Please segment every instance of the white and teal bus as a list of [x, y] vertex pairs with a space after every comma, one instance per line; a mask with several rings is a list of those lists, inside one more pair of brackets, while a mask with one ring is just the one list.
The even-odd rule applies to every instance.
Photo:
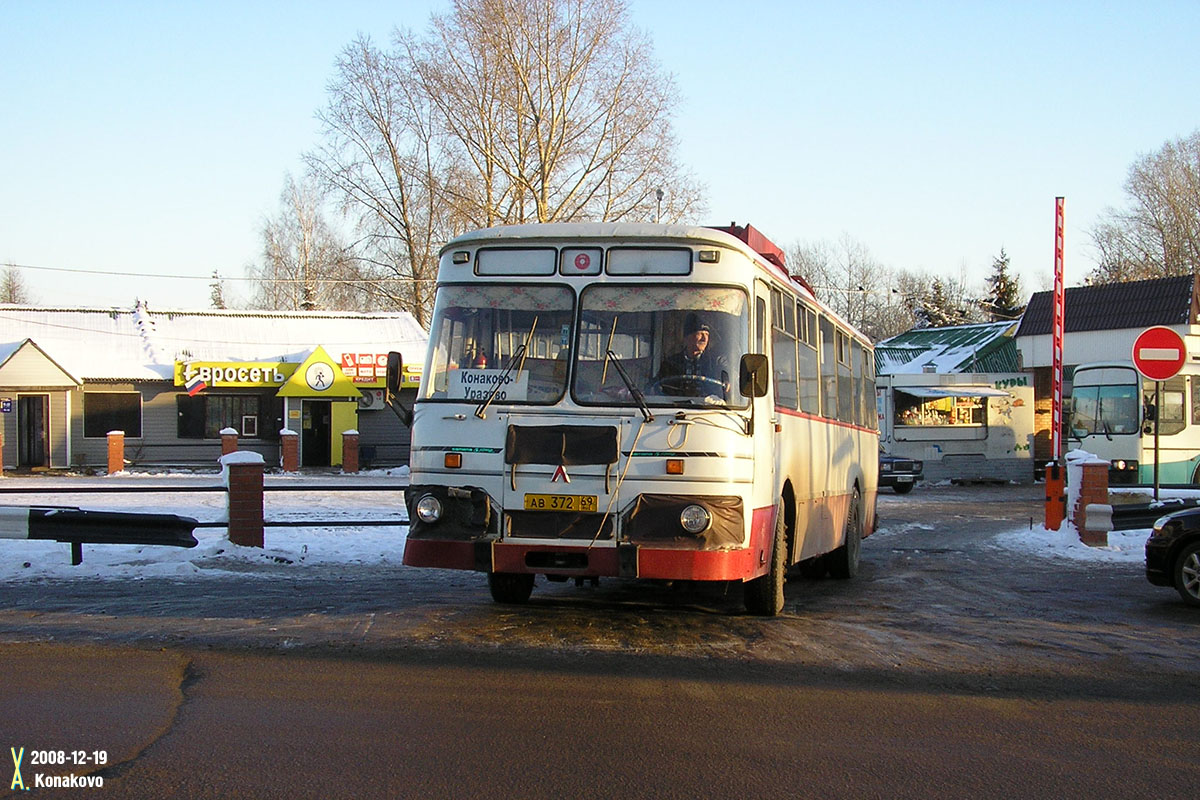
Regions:
[[1157, 421], [1159, 438], [1159, 480], [1163, 483], [1200, 483], [1200, 376], [1190, 362], [1185, 364], [1182, 373], [1163, 383], [1160, 406], [1155, 406], [1155, 382], [1141, 377], [1131, 361], [1084, 363], [1074, 369], [1067, 443], [1109, 461], [1110, 484], [1151, 484], [1154, 480], [1154, 427]]
[[878, 453], [872, 349], [868, 339], [820, 304], [808, 288], [787, 276], [780, 251], [750, 226], [723, 229], [635, 224], [541, 224], [484, 229], [455, 238], [441, 252], [429, 346], [412, 420], [411, 483], [405, 495], [411, 523], [404, 554], [405, 565], [484, 571], [497, 602], [527, 602], [538, 574], [553, 582], [611, 577], [743, 583], [749, 611], [772, 616], [782, 608], [785, 576], [790, 567], [847, 578], [858, 572], [860, 539], [874, 530]]

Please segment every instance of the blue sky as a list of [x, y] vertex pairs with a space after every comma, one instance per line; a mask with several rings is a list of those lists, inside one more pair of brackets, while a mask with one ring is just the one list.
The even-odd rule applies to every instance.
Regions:
[[[1065, 3], [1045, 2], [949, 3], [667, 2], [629, 0], [633, 22], [651, 35], [661, 65], [675, 76], [683, 99], [676, 123], [681, 159], [709, 189], [709, 223], [750, 222], [781, 245], [851, 235], [886, 266], [981, 280], [1003, 246], [1028, 290], [1048, 288], [1053, 264], [1053, 197], [1066, 196], [1066, 282], [1078, 284], [1094, 265], [1086, 234], [1105, 207], [1124, 203], [1122, 185], [1132, 160], [1200, 127], [1200, 2]], [[61, 0], [0, 0], [0, 262], [91, 271], [196, 276], [190, 280], [26, 270], [26, 282], [41, 304], [130, 306], [137, 297], [160, 309], [206, 307], [210, 273], [239, 278], [260, 257], [262, 220], [276, 211], [285, 173], [301, 174], [300, 155], [319, 140], [315, 121], [337, 53], [361, 32], [384, 44], [395, 26], [424, 28], [431, 11], [447, 8], [437, 0], [305, 2], [65, 2]]]

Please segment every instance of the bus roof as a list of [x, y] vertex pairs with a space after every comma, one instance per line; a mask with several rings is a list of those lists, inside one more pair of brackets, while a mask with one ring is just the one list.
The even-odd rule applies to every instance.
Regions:
[[482, 240], [555, 240], [585, 238], [640, 240], [669, 238], [692, 241], [700, 240], [740, 249], [751, 255], [757, 255], [743, 242], [730, 234], [707, 227], [695, 225], [668, 225], [645, 223], [602, 222], [581, 222], [577, 223], [541, 223], [499, 226], [471, 231], [454, 238], [443, 247], [441, 252]]
[[[617, 239], [630, 242], [670, 239], [691, 243], [705, 242], [737, 250], [790, 285], [851, 331], [870, 347], [870, 339], [851, 325], [819, 299], [812, 288], [801, 278], [790, 275], [787, 269], [756, 250], [742, 239], [726, 231], [739, 226], [732, 225], [724, 229], [697, 225], [614, 222], [555, 222], [497, 226], [470, 231], [451, 239], [440, 249], [439, 256], [456, 248], [488, 242], [560, 242], [565, 239]], [[781, 254], [779, 250], [749, 224], [741, 230], [751, 231]]]

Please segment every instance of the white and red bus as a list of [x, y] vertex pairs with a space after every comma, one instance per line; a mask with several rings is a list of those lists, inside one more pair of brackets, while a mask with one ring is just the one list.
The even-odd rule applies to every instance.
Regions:
[[429, 346], [412, 420], [411, 483], [405, 495], [411, 523], [404, 554], [405, 565], [482, 571], [497, 602], [525, 603], [539, 574], [552, 581], [611, 577], [742, 583], [749, 611], [772, 616], [781, 610], [788, 570], [848, 578], [858, 571], [861, 538], [874, 530], [878, 456], [873, 355], [869, 340], [831, 312], [784, 270], [782, 253], [753, 228], [571, 223], [510, 226], [474, 231], [450, 241], [441, 253]]

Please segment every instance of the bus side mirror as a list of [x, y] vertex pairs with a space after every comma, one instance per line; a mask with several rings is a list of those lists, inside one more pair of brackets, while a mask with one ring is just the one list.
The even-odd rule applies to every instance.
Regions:
[[741, 394], [746, 397], [757, 398], [765, 396], [769, 385], [768, 359], [764, 354], [744, 354], [740, 361], [739, 384]]
[[412, 411], [406, 408], [400, 403], [399, 398], [403, 369], [403, 364], [401, 354], [394, 351], [388, 352], [385, 386], [385, 403], [400, 419], [405, 426], [410, 426], [412, 419]]

